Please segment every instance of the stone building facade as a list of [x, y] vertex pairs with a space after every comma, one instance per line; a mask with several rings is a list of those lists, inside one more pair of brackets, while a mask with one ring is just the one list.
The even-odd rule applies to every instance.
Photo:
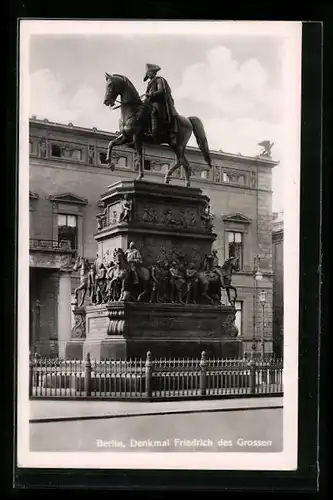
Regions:
[[[31, 118], [29, 136], [30, 162], [30, 348], [44, 355], [62, 354], [64, 344], [70, 337], [72, 316], [71, 309], [71, 297], [80, 277], [72, 271], [73, 257], [79, 254], [92, 260], [96, 258], [97, 244], [93, 236], [96, 231], [96, 214], [100, 212], [98, 201], [109, 185], [120, 180], [129, 180], [136, 177], [133, 149], [122, 146], [114, 150], [115, 171], [110, 171], [105, 164], [107, 143], [116, 135], [93, 129], [88, 129]], [[210, 208], [214, 215], [214, 231], [218, 236], [215, 244], [221, 264], [232, 253], [240, 256], [241, 270], [233, 279], [239, 295], [236, 321], [242, 339], [245, 353], [251, 350], [254, 336], [259, 346], [262, 326], [260, 303], [253, 300], [254, 288], [254, 257], [260, 255], [260, 267], [263, 277], [259, 287], [267, 291], [267, 303], [265, 311], [265, 326], [266, 352], [273, 352], [272, 336], [273, 271], [272, 266], [272, 169], [277, 163], [267, 158], [249, 157], [211, 150], [213, 169], [208, 168], [198, 148], [188, 147], [187, 156], [192, 168], [192, 186], [200, 188], [211, 200]], [[174, 160], [173, 152], [166, 147], [146, 146], [144, 152], [145, 180], [163, 182], [164, 173]], [[181, 169], [170, 183], [184, 185], [183, 175]], [[255, 322], [253, 322], [253, 310], [255, 301]]]
[[284, 256], [283, 249], [284, 235], [283, 212], [278, 213], [274, 211], [273, 215], [272, 228], [272, 238], [273, 250], [272, 254], [273, 272], [273, 331], [273, 348], [274, 352], [277, 357], [283, 357], [283, 320], [284, 316], [283, 299], [284, 273]]

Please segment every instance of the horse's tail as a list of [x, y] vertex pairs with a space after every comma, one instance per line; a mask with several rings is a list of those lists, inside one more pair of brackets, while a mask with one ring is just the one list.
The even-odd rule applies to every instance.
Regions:
[[212, 168], [212, 162], [211, 158], [207, 139], [204, 127], [202, 121], [198, 117], [192, 116], [188, 118], [191, 123], [193, 128], [193, 132], [200, 150], [202, 153], [207, 164]]

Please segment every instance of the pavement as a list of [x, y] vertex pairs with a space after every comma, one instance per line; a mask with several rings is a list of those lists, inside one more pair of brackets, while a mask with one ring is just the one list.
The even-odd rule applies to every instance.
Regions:
[[[281, 452], [283, 448], [283, 408], [271, 408], [256, 409], [247, 407], [245, 411], [230, 410], [226, 411], [216, 408], [212, 411], [202, 411], [183, 413], [145, 414], [125, 415], [131, 418], [124, 418], [115, 414], [111, 418], [89, 419], [39, 421], [30, 424], [29, 435], [30, 451], [37, 452], [121, 452], [148, 452], [164, 453], [169, 452], [256, 452], [264, 453]], [[70, 467], [74, 464], [72, 460]]]
[[86, 420], [141, 416], [173, 414], [180, 414], [229, 411], [229, 412], [249, 410], [276, 409], [283, 408], [283, 397], [261, 397], [259, 398], [245, 398], [202, 400], [189, 400], [156, 402], [128, 401], [103, 401], [47, 400], [37, 399], [29, 401], [30, 407], [30, 415], [29, 422], [31, 423], [73, 420]]

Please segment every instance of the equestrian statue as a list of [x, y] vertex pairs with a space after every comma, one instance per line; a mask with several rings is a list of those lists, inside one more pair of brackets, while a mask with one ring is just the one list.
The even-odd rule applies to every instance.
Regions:
[[[186, 117], [179, 115], [176, 109], [169, 84], [164, 77], [157, 75], [161, 68], [155, 64], [147, 64], [144, 81], [149, 80], [144, 96], [140, 96], [132, 83], [127, 77], [122, 75], [105, 73], [106, 81], [106, 89], [104, 104], [112, 109], [121, 108], [121, 118], [119, 122], [120, 135], [109, 143], [107, 151], [106, 161], [110, 169], [115, 169], [112, 160], [112, 149], [116, 146], [127, 145], [135, 149], [139, 171], [138, 180], [144, 178], [143, 155], [143, 144], [167, 144], [176, 155], [176, 162], [169, 169], [165, 176], [164, 182], [168, 184], [173, 173], [182, 166], [185, 173], [185, 186], [190, 187], [191, 167], [185, 155], [185, 149], [193, 132], [200, 149], [207, 164], [212, 168], [212, 163], [208, 143], [202, 121], [196, 116]], [[116, 101], [119, 95], [120, 101]], [[143, 101], [140, 97], [146, 97]]]

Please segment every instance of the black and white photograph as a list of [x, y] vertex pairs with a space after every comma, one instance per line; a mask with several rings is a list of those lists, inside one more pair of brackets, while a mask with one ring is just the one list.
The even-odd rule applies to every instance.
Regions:
[[19, 467], [238, 470], [297, 470], [300, 142], [301, 84], [301, 22], [267, 22], [22, 20], [20, 24], [19, 153], [19, 232], [17, 454]]

